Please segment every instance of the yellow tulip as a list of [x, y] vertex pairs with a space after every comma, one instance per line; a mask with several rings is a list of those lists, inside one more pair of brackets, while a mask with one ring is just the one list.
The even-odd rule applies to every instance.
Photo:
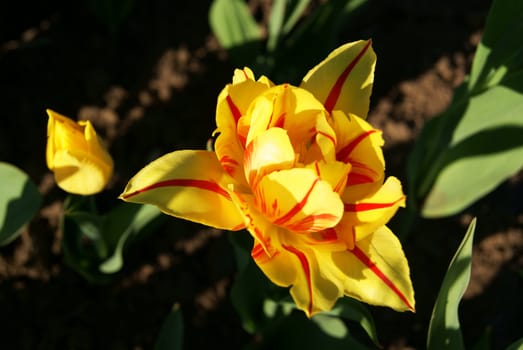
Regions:
[[371, 304], [387, 306], [397, 310], [414, 310], [414, 295], [407, 262], [398, 239], [385, 225], [405, 201], [400, 181], [393, 177], [385, 179], [381, 132], [375, 129], [364, 120], [368, 112], [376, 56], [369, 40], [345, 44], [334, 51], [304, 77], [299, 87], [288, 84], [274, 85], [266, 76], [255, 80], [253, 72], [247, 68], [235, 70], [232, 83], [227, 85], [219, 95], [216, 108], [217, 137], [214, 151], [184, 150], [172, 152], [150, 163], [131, 179], [120, 198], [126, 201], [154, 204], [167, 214], [214, 227], [233, 231], [247, 229], [255, 240], [251, 256], [269, 279], [279, 286], [288, 287], [296, 305], [310, 317], [318, 312], [330, 310], [338, 298], [346, 295]]
[[84, 195], [91, 195], [102, 191], [111, 177], [113, 169], [113, 160], [97, 135], [95, 130], [89, 121], [80, 121], [76, 122], [49, 109], [47, 111], [48, 117], [46, 159], [48, 168], [52, 171], [59, 187], [70, 193]]

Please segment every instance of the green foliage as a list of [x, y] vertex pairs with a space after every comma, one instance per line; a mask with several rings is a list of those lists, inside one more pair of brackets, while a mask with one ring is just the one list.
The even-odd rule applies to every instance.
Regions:
[[105, 215], [99, 215], [94, 207], [94, 197], [87, 197], [71, 196], [66, 200], [62, 224], [63, 236], [62, 245], [66, 262], [74, 269], [88, 280], [95, 283], [105, 283], [111, 280], [110, 274], [118, 272], [123, 267], [123, 255], [125, 247], [132, 242], [137, 240], [158, 226], [165, 217], [156, 207], [149, 205], [143, 205], [127, 203], [121, 203]]
[[250, 12], [244, 0], [214, 0], [209, 13], [209, 21], [213, 32], [222, 46], [228, 53], [233, 64], [239, 67], [247, 66], [253, 69], [256, 75], [268, 75], [276, 81], [285, 81], [298, 84], [298, 79], [305, 75], [308, 69], [325, 57], [327, 53], [337, 45], [337, 36], [341, 29], [348, 25], [366, 2], [366, 0], [331, 0], [323, 3], [307, 16], [303, 15], [310, 4], [310, 0], [277, 0], [273, 3], [266, 30], [266, 37], [262, 35], [262, 28]]
[[441, 286], [433, 311], [428, 331], [427, 346], [427, 350], [446, 349], [464, 349], [464, 343], [460, 328], [458, 313], [459, 304], [470, 280], [471, 266], [472, 246], [476, 222], [475, 217], [470, 224], [466, 233], [450, 264]]
[[523, 338], [520, 338], [520, 339], [516, 341], [510, 345], [508, 346], [506, 350], [519, 350], [523, 349]]
[[164, 322], [160, 330], [159, 334], [157, 338], [154, 346], [154, 350], [183, 350], [183, 334], [184, 330], [183, 317], [179, 304], [175, 304]]
[[410, 156], [408, 166], [410, 207], [419, 208], [423, 217], [440, 217], [456, 214], [489, 192], [523, 167], [523, 73], [523, 43], [520, 39], [523, 35], [523, 3], [506, 0], [495, 0], [488, 17], [483, 38], [478, 48], [468, 80], [455, 91], [454, 99], [448, 109], [425, 125]]
[[27, 175], [23, 171], [12, 165], [4, 162], [0, 162], [0, 190], [0, 246], [6, 245], [16, 238], [25, 224], [30, 221], [39, 209], [42, 201], [41, 195], [35, 185]]
[[242, 60], [237, 58], [241, 57], [248, 61], [255, 59], [257, 51], [260, 49], [262, 36], [261, 31], [255, 20], [250, 14], [249, 10], [246, 4], [243, 0], [214, 0], [210, 8], [209, 15], [209, 21], [214, 33], [222, 46], [230, 52], [231, 58], [234, 61], [239, 60], [236, 62], [240, 65]]
[[[311, 348], [312, 344], [323, 344], [333, 349], [343, 348], [360, 349], [371, 349], [380, 347], [373, 318], [366, 306], [356, 300], [349, 298], [343, 298], [339, 300], [331, 311], [315, 315], [309, 323], [302, 311], [297, 312], [295, 306], [286, 289], [278, 287], [271, 283], [256, 265], [249, 255], [249, 251], [252, 246], [252, 239], [248, 233], [243, 234], [231, 233], [231, 241], [235, 249], [239, 272], [232, 287], [230, 296], [232, 303], [241, 319], [244, 329], [263, 341], [249, 345], [247, 349], [283, 348], [287, 346]], [[367, 335], [367, 339], [359, 339], [351, 334], [350, 327], [357, 327]], [[308, 329], [307, 334], [297, 329], [303, 327]], [[287, 336], [290, 334], [300, 334], [300, 336]]]
[[361, 350], [378, 349], [375, 347], [365, 345], [356, 339], [350, 332], [343, 320], [325, 315], [321, 314], [313, 317], [312, 322], [301, 312], [294, 312], [289, 315], [272, 320], [263, 331], [257, 334], [257, 341], [243, 348], [247, 350], [262, 349], [314, 349], [318, 348], [329, 349], [350, 349]]
[[343, 298], [338, 301], [336, 305], [328, 314], [331, 316], [335, 316], [343, 318], [343, 319], [355, 322], [359, 324], [376, 346], [380, 346], [378, 339], [374, 321], [367, 307], [366, 307], [360, 302], [354, 299], [350, 298]]

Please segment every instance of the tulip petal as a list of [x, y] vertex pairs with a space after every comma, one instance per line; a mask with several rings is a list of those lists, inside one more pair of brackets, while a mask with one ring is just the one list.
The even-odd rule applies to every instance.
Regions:
[[238, 128], [238, 122], [245, 113], [249, 105], [253, 99], [273, 84], [266, 78], [254, 82], [254, 76], [252, 72], [248, 67], [242, 70], [236, 69], [233, 78], [233, 83], [226, 86], [221, 92], [218, 97], [216, 112], [216, 118], [217, 128], [216, 132], [220, 133], [216, 141], [215, 148], [217, 156], [226, 172], [238, 182], [245, 182], [243, 171], [241, 167], [245, 142], [245, 138], [242, 140], [237, 132]]
[[233, 125], [235, 130], [236, 124], [240, 117], [245, 114], [250, 103], [257, 96], [272, 85], [271, 81], [265, 80], [255, 81], [251, 69], [245, 68], [242, 70], [236, 69], [234, 73], [232, 84], [227, 84], [218, 97], [216, 113], [216, 121], [218, 129], [222, 129], [223, 127]]
[[400, 207], [405, 207], [405, 198], [400, 181], [394, 177], [389, 177], [380, 189], [373, 195], [360, 201], [352, 203], [348, 203], [344, 201], [344, 214], [338, 226], [338, 229], [343, 228], [342, 230], [354, 234], [354, 238], [357, 242], [370, 234], [380, 227], [386, 224], [393, 216]]
[[333, 120], [333, 127], [337, 136], [336, 159], [343, 162], [351, 164], [352, 168], [349, 174], [347, 184], [348, 189], [344, 195], [345, 202], [358, 200], [372, 194], [383, 184], [385, 164], [382, 150], [383, 140], [381, 135], [381, 131], [375, 129], [364, 120], [354, 115], [347, 116], [341, 112], [333, 112], [332, 116]]
[[318, 312], [330, 310], [338, 298], [343, 295], [343, 284], [340, 278], [332, 278], [329, 273], [330, 267], [334, 266], [331, 261], [324, 261], [330, 254], [297, 243], [298, 239], [294, 238], [287, 244], [282, 244], [280, 249], [270, 256], [260, 247], [255, 245], [251, 254], [257, 264], [272, 282], [279, 286], [286, 287], [291, 286], [290, 293], [297, 307], [302, 310], [310, 317]]
[[112, 173], [112, 167], [102, 163], [90, 153], [72, 149], [73, 150], [62, 150], [55, 153], [53, 159], [53, 171], [55, 180], [60, 188], [67, 192], [82, 195], [90, 195], [95, 194], [103, 190], [109, 179]]
[[345, 275], [345, 294], [359, 300], [370, 304], [390, 307], [398, 311], [414, 310], [415, 304], [408, 263], [398, 239], [386, 226], [382, 226], [371, 235], [362, 240], [357, 242], [353, 250], [333, 253], [333, 261]]
[[307, 73], [300, 86], [301, 87], [313, 93], [319, 101], [323, 103], [327, 111], [340, 110], [347, 114], [352, 113], [364, 118], [366, 117], [368, 112], [373, 81], [376, 56], [372, 48], [370, 40], [366, 41], [358, 41], [346, 44], [336, 49], [328, 55], [328, 57]]
[[238, 182], [241, 183], [246, 183], [242, 166], [243, 164], [244, 150], [242, 145], [234, 132], [224, 132], [217, 136], [214, 146], [215, 152], [224, 171]]
[[307, 165], [307, 168], [313, 169], [317, 175], [323, 180], [328, 182], [336, 193], [341, 194], [344, 192], [347, 181], [347, 176], [351, 169], [351, 164], [336, 161], [332, 162], [317, 161]]
[[251, 187], [255, 187], [260, 178], [271, 172], [285, 169], [289, 169], [294, 165], [295, 157], [293, 148], [286, 131], [283, 129], [273, 127], [261, 133], [246, 147], [244, 158], [244, 165], [245, 175]]
[[246, 141], [248, 145], [258, 134], [272, 127], [281, 127], [288, 131], [289, 137], [294, 148], [298, 149], [301, 145], [306, 143], [315, 136], [318, 116], [324, 115], [324, 109], [322, 104], [309, 92], [303, 89], [297, 88], [287, 84], [283, 84], [271, 88], [265, 91], [253, 101], [245, 117], [244, 124], [249, 126], [247, 130]]
[[262, 178], [258, 187], [254, 189], [257, 207], [265, 216], [275, 224], [295, 232], [317, 232], [335, 226], [343, 215], [343, 205], [338, 194], [333, 191], [329, 183], [320, 179], [313, 170], [304, 168], [293, 168], [274, 172]]
[[214, 152], [186, 150], [172, 152], [163, 156], [147, 165], [130, 180], [120, 198], [130, 202], [154, 204], [167, 214], [217, 228], [231, 230], [238, 230], [245, 227], [243, 215], [231, 199], [228, 187], [233, 181], [223, 170]]

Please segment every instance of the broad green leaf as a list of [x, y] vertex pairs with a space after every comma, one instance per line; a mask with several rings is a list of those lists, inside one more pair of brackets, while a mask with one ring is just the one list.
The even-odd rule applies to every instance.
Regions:
[[[243, 349], [266, 349], [277, 350], [302, 349], [357, 350], [361, 350], [378, 349], [375, 347], [369, 346], [365, 346], [352, 335], [347, 328], [343, 329], [340, 320], [330, 316], [322, 315], [318, 315], [314, 316], [312, 321], [306, 318], [302, 311], [296, 311], [289, 315], [276, 319], [266, 325], [268, 326], [258, 332], [257, 341]], [[327, 329], [330, 327], [335, 327], [335, 329]]]
[[508, 346], [506, 350], [522, 350], [523, 348], [523, 338], [520, 338], [520, 339], [516, 341], [510, 345]]
[[183, 350], [183, 336], [184, 330], [183, 317], [182, 313], [178, 304], [175, 304], [164, 322], [161, 328], [157, 339], [154, 346], [154, 350]]
[[30, 221], [39, 209], [41, 204], [42, 198], [35, 185], [27, 175], [27, 174], [18, 168], [10, 164], [0, 161], [0, 246], [8, 244], [18, 236], [23, 226]]
[[314, 317], [313, 316], [312, 321], [317, 324], [320, 329], [326, 334], [331, 337], [341, 339], [345, 338], [349, 333], [347, 327], [343, 321], [339, 318], [330, 316], [325, 314], [319, 314]]
[[334, 308], [327, 314], [333, 316], [338, 316], [345, 319], [353, 321], [359, 324], [365, 331], [369, 337], [374, 343], [376, 346], [380, 346], [375, 326], [374, 320], [371, 314], [364, 304], [354, 299], [347, 297], [339, 299]]
[[468, 285], [470, 277], [471, 269], [472, 246], [476, 222], [475, 217], [470, 224], [466, 233], [451, 262], [444, 278], [433, 310], [428, 332], [427, 345], [427, 350], [452, 349], [459, 350], [464, 348], [463, 338], [461, 333], [458, 312], [459, 303]]
[[[514, 87], [523, 89], [523, 74], [518, 74], [503, 84], [493, 87], [470, 99], [458, 125], [453, 130], [448, 148], [443, 151], [434, 159], [430, 170], [425, 177], [425, 181], [434, 181], [426, 197], [421, 213], [425, 217], [440, 217], [454, 214], [462, 210], [489, 192], [523, 167], [523, 94], [517, 91]], [[460, 118], [460, 115], [445, 115], [446, 118]], [[424, 196], [423, 191], [417, 195]], [[425, 137], [431, 137], [425, 133]]]
[[268, 23], [268, 31], [267, 50], [270, 52], [275, 50], [282, 34], [282, 29], [285, 16], [285, 10], [286, 0], [275, 0], [272, 5], [271, 12]]
[[98, 266], [108, 255], [108, 249], [102, 233], [102, 218], [96, 214], [86, 210], [83, 207], [72, 210], [68, 205], [68, 201], [66, 201], [61, 226], [63, 234], [62, 242], [62, 246], [65, 262], [73, 269], [91, 283], [108, 283], [111, 279], [106, 275], [101, 274], [98, 270]]
[[408, 199], [410, 207], [419, 208], [423, 217], [438, 217], [456, 214], [492, 190], [523, 167], [523, 140], [521, 136], [523, 124], [523, 43], [520, 39], [523, 35], [523, 1], [495, 0], [489, 12], [483, 37], [477, 49], [470, 76], [466, 82], [455, 91], [455, 96], [449, 108], [426, 124], [422, 131], [410, 156], [407, 169], [409, 178]]
[[126, 247], [132, 242], [137, 240], [150, 232], [167, 217], [154, 206], [128, 203], [121, 203], [105, 215], [98, 214], [94, 205], [94, 196], [70, 196], [65, 200], [62, 224], [63, 237], [62, 246], [67, 264], [89, 281], [95, 283], [108, 283], [112, 277], [108, 274], [118, 272], [123, 264], [123, 254]]
[[211, 5], [209, 12], [209, 23], [214, 34], [217, 38], [221, 46], [228, 51], [234, 63], [239, 64], [248, 65], [253, 62], [261, 50], [262, 33], [258, 24], [251, 14], [247, 5], [244, 0], [214, 0]]
[[230, 294], [231, 301], [242, 321], [243, 328], [248, 332], [253, 333], [259, 329], [267, 320], [264, 314], [264, 301], [268, 298], [268, 294], [271, 286], [267, 279], [251, 258], [245, 267], [238, 274], [232, 286]]
[[326, 57], [328, 53], [339, 45], [338, 40], [338, 35], [341, 29], [346, 29], [359, 14], [367, 0], [331, 0], [323, 3], [313, 12], [304, 18], [302, 22], [296, 26], [280, 44], [273, 57], [275, 62], [273, 69], [270, 73], [270, 76], [273, 81], [285, 81], [298, 85], [299, 81], [306, 73], [310, 69], [316, 64]]
[[523, 2], [511, 0], [495, 0], [490, 8], [485, 27], [482, 39], [476, 51], [474, 61], [471, 70], [469, 82], [469, 90], [473, 93], [494, 85], [508, 72], [513, 72], [518, 70], [523, 67], [523, 46], [521, 40], [523, 36]]
[[122, 203], [111, 211], [105, 218], [103, 227], [104, 237], [107, 243], [110, 255], [100, 266], [100, 270], [105, 273], [113, 273], [119, 271], [123, 265], [123, 253], [125, 245], [128, 241], [153, 229], [165, 217], [156, 206], [142, 204]]
[[292, 0], [288, 1], [287, 0], [288, 6], [286, 7], [290, 10], [288, 11], [289, 15], [286, 18], [282, 31], [284, 35], [288, 34], [292, 30], [293, 30], [296, 24], [303, 14], [310, 2], [310, 0]]

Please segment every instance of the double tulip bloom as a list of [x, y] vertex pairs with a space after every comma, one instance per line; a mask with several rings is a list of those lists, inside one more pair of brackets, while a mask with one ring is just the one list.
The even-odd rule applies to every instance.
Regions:
[[283, 287], [288, 287], [296, 305], [310, 317], [316, 313], [330, 310], [338, 298], [346, 295], [371, 304], [388, 306], [397, 310], [414, 310], [414, 298], [407, 262], [398, 239], [385, 225], [405, 201], [400, 181], [392, 176], [385, 180], [381, 133], [364, 120], [368, 111], [376, 58], [370, 41], [358, 41], [341, 46], [307, 74], [299, 87], [288, 84], [276, 85], [263, 76], [256, 80], [251, 69], [236, 70], [231, 84], [226, 85], [218, 97], [216, 113], [217, 135], [215, 151], [183, 150], [170, 153], [150, 163], [131, 179], [120, 198], [126, 201], [154, 204], [167, 214], [222, 229], [234, 231], [247, 229], [254, 238], [251, 256], [272, 282]]
[[48, 117], [46, 159], [48, 168], [53, 172], [56, 182], [60, 188], [70, 193], [84, 195], [91, 195], [102, 191], [111, 177], [113, 170], [113, 161], [89, 120], [76, 122], [51, 110], [47, 110]]

